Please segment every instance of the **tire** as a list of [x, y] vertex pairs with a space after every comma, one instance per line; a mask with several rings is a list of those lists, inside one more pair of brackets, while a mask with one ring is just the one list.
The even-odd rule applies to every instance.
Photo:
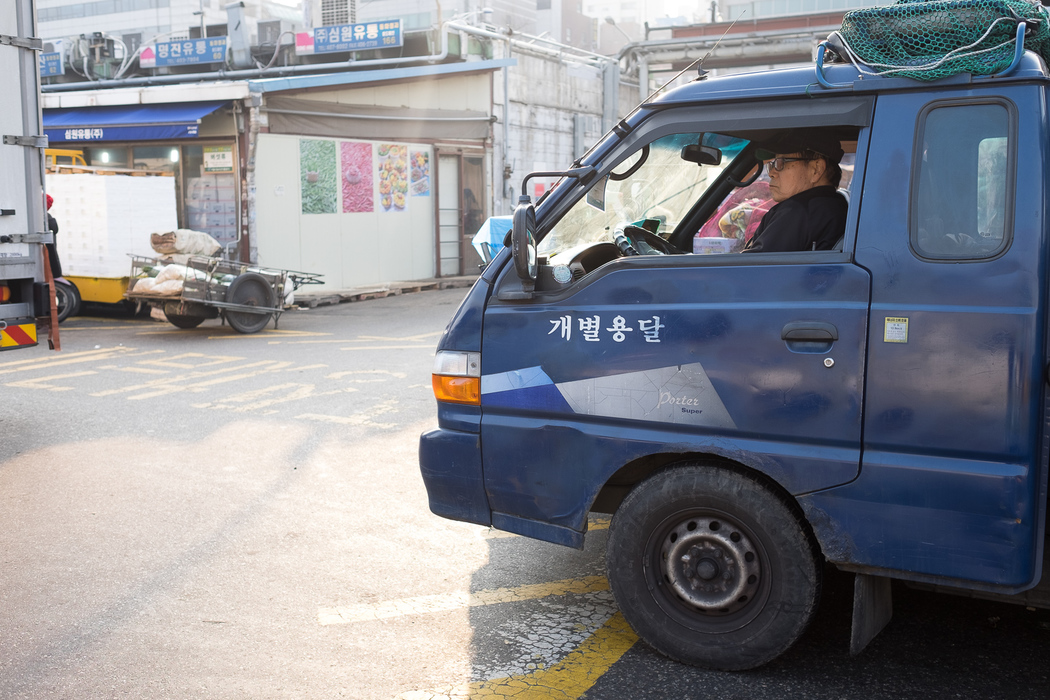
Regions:
[[77, 315], [81, 307], [81, 298], [78, 290], [73, 283], [56, 280], [54, 283], [56, 296], [57, 316], [59, 323], [67, 319], [68, 317]]
[[191, 329], [200, 325], [205, 319], [205, 317], [174, 314], [169, 313], [165, 311], [165, 316], [170, 323], [181, 329]]
[[635, 487], [622, 503], [611, 523], [607, 553], [608, 576], [617, 604], [636, 633], [654, 649], [675, 660], [716, 670], [745, 670], [763, 665], [786, 651], [804, 632], [817, 610], [821, 586], [822, 556], [803, 518], [782, 498], [751, 476], [720, 466], [689, 462], [656, 473]]
[[[272, 286], [263, 276], [256, 273], [244, 273], [235, 278], [227, 290], [226, 299], [227, 303], [274, 309], [274, 292]], [[234, 329], [241, 333], [250, 334], [262, 330], [268, 324], [272, 314], [258, 314], [228, 309], [225, 312], [226, 319]]]

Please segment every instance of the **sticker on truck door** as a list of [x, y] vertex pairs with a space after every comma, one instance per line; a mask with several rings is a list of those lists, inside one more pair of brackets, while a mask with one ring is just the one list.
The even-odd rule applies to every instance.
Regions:
[[908, 331], [909, 319], [905, 317], [885, 317], [884, 336], [884, 342], [889, 343], [908, 343]]

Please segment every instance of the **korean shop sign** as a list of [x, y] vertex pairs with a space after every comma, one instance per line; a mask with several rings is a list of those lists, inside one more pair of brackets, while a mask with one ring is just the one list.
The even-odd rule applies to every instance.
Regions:
[[353, 51], [382, 48], [401, 47], [403, 43], [401, 20], [397, 19], [336, 26], [320, 27], [296, 34], [296, 55]]
[[145, 48], [140, 55], [140, 67], [145, 68], [216, 63], [221, 63], [225, 61], [227, 41], [227, 37], [223, 36], [158, 43]]

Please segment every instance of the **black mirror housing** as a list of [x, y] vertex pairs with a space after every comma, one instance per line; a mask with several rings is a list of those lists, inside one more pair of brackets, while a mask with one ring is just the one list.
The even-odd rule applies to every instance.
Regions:
[[696, 144], [689, 144], [684, 147], [681, 152], [681, 158], [686, 161], [695, 163], [699, 165], [707, 165], [716, 166], [720, 164], [723, 156], [722, 151], [718, 148]]
[[521, 280], [526, 291], [531, 292], [534, 288], [537, 277], [537, 252], [535, 234], [536, 224], [535, 209], [528, 196], [522, 196], [513, 214], [511, 236], [512, 255], [518, 276]]

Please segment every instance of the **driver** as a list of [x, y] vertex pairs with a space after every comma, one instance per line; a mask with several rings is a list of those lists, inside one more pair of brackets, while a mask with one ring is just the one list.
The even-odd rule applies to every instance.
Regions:
[[801, 130], [789, 133], [755, 151], [756, 157], [768, 167], [770, 195], [777, 204], [771, 207], [742, 252], [776, 252], [830, 250], [844, 234], [848, 203], [836, 190], [842, 174], [838, 164], [844, 153], [837, 139], [815, 130]]

